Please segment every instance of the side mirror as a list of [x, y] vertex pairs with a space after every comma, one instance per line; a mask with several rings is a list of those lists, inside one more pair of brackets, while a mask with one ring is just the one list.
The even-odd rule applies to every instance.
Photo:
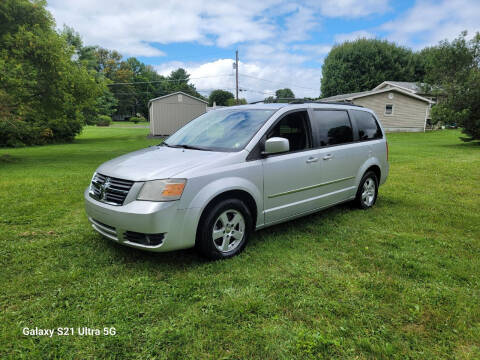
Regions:
[[290, 151], [289, 142], [289, 140], [285, 138], [277, 137], [273, 137], [268, 139], [267, 139], [265, 143], [265, 150], [263, 153], [264, 155], [281, 153]]

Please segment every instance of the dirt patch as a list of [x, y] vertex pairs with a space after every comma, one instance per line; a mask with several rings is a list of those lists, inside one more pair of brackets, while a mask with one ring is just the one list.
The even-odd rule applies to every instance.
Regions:
[[425, 332], [425, 329], [423, 324], [408, 324], [402, 327], [402, 328], [404, 332], [410, 333], [421, 334]]

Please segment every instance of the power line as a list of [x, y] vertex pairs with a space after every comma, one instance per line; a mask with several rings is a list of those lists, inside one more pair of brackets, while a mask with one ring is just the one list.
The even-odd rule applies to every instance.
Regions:
[[199, 77], [190, 78], [174, 79], [166, 79], [154, 81], [133, 82], [129, 82], [115, 83], [107, 84], [107, 86], [126, 85], [144, 84], [159, 83], [167, 81], [173, 81], [171, 82], [178, 81], [186, 81], [198, 79], [209, 78], [222, 77], [226, 76], [229, 77], [233, 75], [229, 74], [222, 74], [220, 75], [215, 75]]
[[274, 81], [257, 77], [249, 75], [243, 74], [241, 75], [243, 76], [259, 80], [276, 84], [281, 84], [286, 86], [290, 86], [296, 88], [300, 88], [317, 91], [318, 89], [311, 88], [298, 85], [294, 85], [283, 82]]

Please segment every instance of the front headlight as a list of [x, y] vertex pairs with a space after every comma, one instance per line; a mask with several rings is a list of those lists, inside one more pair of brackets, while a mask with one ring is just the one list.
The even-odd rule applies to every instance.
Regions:
[[137, 197], [137, 200], [152, 201], [172, 201], [180, 199], [186, 184], [186, 179], [166, 179], [162, 180], [157, 180], [149, 181], [145, 182], [140, 191]]

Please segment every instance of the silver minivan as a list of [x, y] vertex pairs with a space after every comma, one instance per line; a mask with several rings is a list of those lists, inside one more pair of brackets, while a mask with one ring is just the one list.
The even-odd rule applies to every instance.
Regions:
[[102, 235], [118, 243], [140, 249], [159, 252], [196, 247], [200, 253], [211, 259], [229, 258], [241, 252], [253, 231], [309, 214], [348, 201], [354, 201], [363, 210], [375, 205], [379, 186], [385, 182], [389, 171], [387, 142], [381, 125], [372, 110], [353, 105], [311, 102], [290, 104], [261, 104], [237, 106], [210, 111], [191, 121], [160, 144], [115, 158], [101, 165], [94, 174], [90, 185], [85, 192], [86, 211], [93, 228]]

